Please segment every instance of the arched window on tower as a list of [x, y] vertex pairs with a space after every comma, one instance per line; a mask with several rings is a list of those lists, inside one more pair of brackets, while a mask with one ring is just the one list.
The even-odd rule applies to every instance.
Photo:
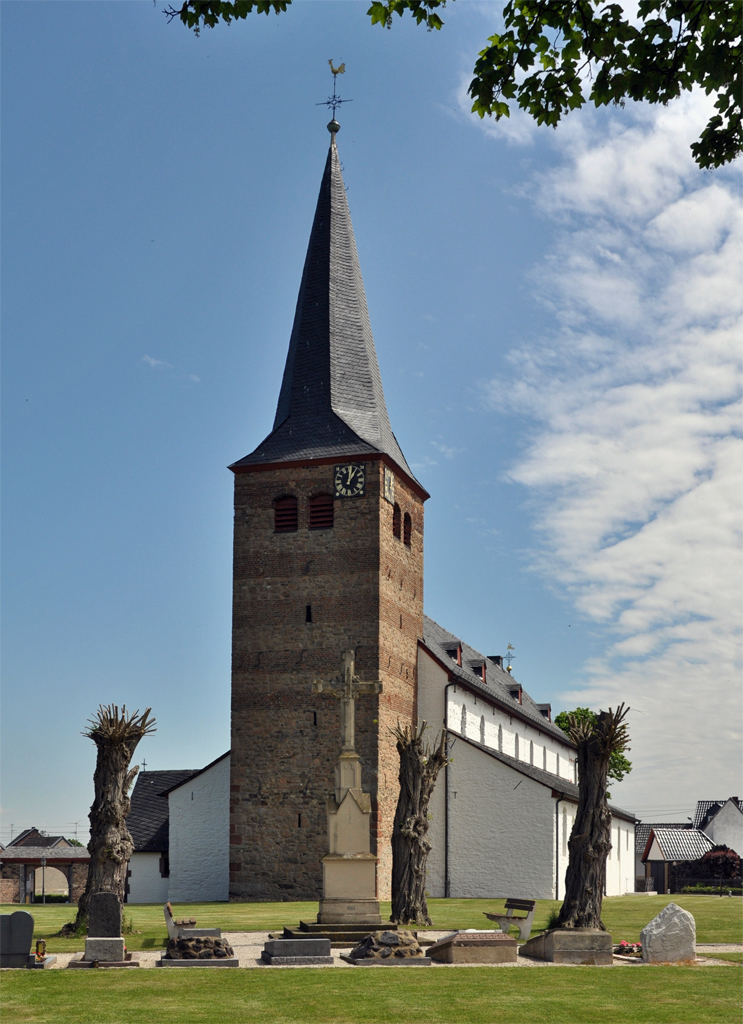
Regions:
[[399, 505], [395, 502], [393, 510], [393, 536], [400, 540], [401, 537], [401, 510]]
[[460, 731], [462, 736], [466, 738], [467, 732], [467, 709], [466, 704], [463, 704], [461, 710], [461, 720]]
[[412, 524], [411, 516], [405, 512], [403, 522], [403, 536], [404, 544], [409, 547], [411, 546]]
[[328, 494], [321, 494], [310, 498], [309, 503], [309, 529], [331, 529], [334, 525], [334, 501], [332, 495]]
[[517, 732], [515, 735], [515, 759], [518, 760], [519, 758], [519, 736]]
[[284, 496], [279, 498], [274, 502], [275, 524], [274, 528], [276, 532], [296, 532], [298, 528], [298, 501], [296, 497], [292, 496]]
[[483, 714], [480, 721], [480, 742], [484, 747], [485, 743], [485, 718]]
[[503, 731], [502, 726], [503, 725], [499, 724], [498, 729], [498, 749], [501, 753], [503, 750]]

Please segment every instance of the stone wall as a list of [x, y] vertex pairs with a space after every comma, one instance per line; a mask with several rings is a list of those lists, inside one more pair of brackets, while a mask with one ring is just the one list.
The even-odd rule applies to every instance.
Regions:
[[88, 863], [79, 863], [72, 865], [72, 879], [73, 883], [72, 890], [72, 901], [77, 902], [85, 891], [88, 873]]
[[[333, 529], [308, 530], [308, 499], [315, 494], [333, 493], [334, 464], [315, 464], [236, 474], [233, 615], [232, 753], [230, 796], [230, 896], [239, 899], [315, 899], [322, 893], [321, 858], [327, 851], [326, 799], [333, 786], [333, 770], [339, 750], [339, 703], [333, 696], [312, 694], [312, 680], [337, 678], [343, 649], [355, 649], [357, 673], [362, 680], [382, 679], [383, 694], [356, 702], [356, 740], [362, 763], [363, 785], [372, 795], [372, 848], [380, 858], [378, 886], [381, 899], [388, 895], [391, 858], [389, 842], [397, 797], [398, 758], [389, 728], [415, 715], [418, 638], [422, 636], [423, 510], [422, 500], [396, 476], [396, 501], [412, 518], [411, 546], [392, 536], [393, 506], [383, 499], [383, 461], [366, 461], [366, 491], [362, 497], [335, 500]], [[273, 502], [288, 493], [299, 500], [299, 530], [294, 533], [274, 533]]]
[[19, 893], [19, 887], [20, 865], [16, 864], [4, 864], [0, 870], [0, 903], [7, 904], [20, 902]]

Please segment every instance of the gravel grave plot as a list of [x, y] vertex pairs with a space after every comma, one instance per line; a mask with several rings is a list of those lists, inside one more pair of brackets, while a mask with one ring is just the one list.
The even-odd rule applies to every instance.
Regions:
[[[270, 966], [262, 961], [261, 956], [264, 944], [269, 938], [269, 932], [224, 932], [223, 936], [233, 948], [235, 955], [240, 961], [240, 968], [258, 968], [270, 970], [300, 969], [296, 967], [289, 968], [285, 965]], [[731, 966], [723, 960], [715, 958], [715, 954], [743, 950], [743, 943], [698, 944], [696, 966]], [[436, 963], [433, 968], [465, 968], [486, 966], [499, 969], [519, 967], [544, 968], [580, 965], [560, 965], [524, 957], [519, 954], [516, 963], [490, 964], [452, 964]], [[156, 963], [164, 954], [164, 950], [134, 951], [133, 956], [140, 964], [140, 969], [155, 968]], [[48, 970], [65, 969], [72, 958], [79, 954], [58, 952], [56, 961]], [[334, 967], [345, 969], [356, 969], [341, 959], [341, 954], [349, 954], [352, 947], [345, 949], [333, 949]], [[654, 966], [635, 960], [615, 957], [613, 966], [644, 967]], [[421, 931], [418, 936], [435, 941], [451, 933], [451, 931]], [[302, 969], [328, 969], [323, 965], [302, 965]]]

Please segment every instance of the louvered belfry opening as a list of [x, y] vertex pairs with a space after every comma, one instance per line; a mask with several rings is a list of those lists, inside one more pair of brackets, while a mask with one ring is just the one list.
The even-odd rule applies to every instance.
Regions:
[[334, 523], [334, 500], [331, 494], [322, 494], [310, 498], [309, 505], [309, 529], [329, 529], [333, 527]]
[[394, 504], [393, 513], [393, 536], [399, 539], [401, 538], [401, 510], [399, 504]]
[[412, 525], [411, 517], [409, 513], [405, 513], [403, 523], [403, 536], [404, 544], [409, 547], [411, 545]]
[[290, 496], [285, 496], [277, 499], [274, 504], [275, 518], [275, 532], [296, 532], [298, 529], [298, 501], [296, 497]]

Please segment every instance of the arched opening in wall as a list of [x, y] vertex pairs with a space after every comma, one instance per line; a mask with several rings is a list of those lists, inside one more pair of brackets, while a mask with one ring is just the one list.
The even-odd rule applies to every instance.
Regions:
[[533, 765], [534, 763], [534, 745], [533, 741], [530, 741], [530, 764]]
[[546, 771], [547, 769], [547, 750], [546, 745], [543, 749], [543, 770]]
[[480, 721], [480, 742], [484, 747], [485, 743], [485, 718], [483, 714]]
[[559, 778], [560, 774], [560, 758], [559, 754], [556, 754], [556, 766], [555, 773]]
[[411, 516], [405, 512], [403, 522], [403, 539], [405, 546], [411, 547], [412, 523]]
[[503, 752], [503, 732], [502, 725], [499, 724], [498, 729], [498, 748], [499, 752]]
[[296, 532], [298, 528], [298, 501], [296, 497], [292, 496], [283, 496], [276, 499], [274, 503], [274, 529], [276, 533], [281, 532]]
[[462, 736], [466, 738], [467, 730], [467, 709], [466, 704], [462, 704], [461, 715], [460, 731]]
[[400, 540], [401, 537], [401, 510], [399, 505], [395, 502], [393, 509], [393, 536]]
[[309, 529], [313, 530], [318, 529], [329, 529], [334, 527], [334, 501], [332, 495], [328, 494], [320, 494], [310, 498], [309, 503]]
[[519, 757], [519, 737], [517, 732], [515, 735], [515, 757], [518, 761]]

